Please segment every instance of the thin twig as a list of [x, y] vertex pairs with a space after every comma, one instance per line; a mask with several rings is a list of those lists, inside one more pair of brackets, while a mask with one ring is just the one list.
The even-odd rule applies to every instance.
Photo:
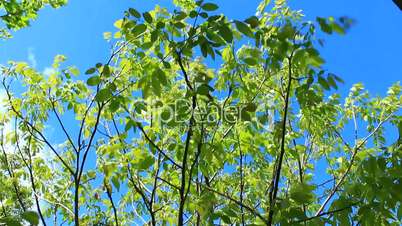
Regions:
[[380, 122], [374, 130], [364, 138], [360, 144], [356, 144], [354, 148], [353, 153], [349, 162], [351, 162], [350, 163], [345, 172], [340, 178], [336, 185], [335, 186], [326, 199], [322, 204], [318, 210], [315, 215], [316, 216], [320, 215], [326, 206], [338, 190], [340, 186], [341, 186], [348, 175], [354, 163], [355, 157], [358, 152], [365, 144], [380, 128], [392, 115], [393, 114], [389, 114], [384, 120]]

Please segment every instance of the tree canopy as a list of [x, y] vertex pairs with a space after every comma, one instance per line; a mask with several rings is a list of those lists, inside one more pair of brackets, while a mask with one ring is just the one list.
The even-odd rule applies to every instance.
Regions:
[[49, 5], [54, 8], [57, 8], [66, 4], [67, 0], [14, 0], [0, 0], [0, 14], [1, 12], [0, 21], [0, 25], [4, 25], [5, 28], [0, 27], [0, 38], [9, 38], [10, 36], [9, 29], [13, 29], [15, 30], [20, 29], [29, 25], [31, 20], [35, 19], [39, 10], [45, 6]]
[[[61, 55], [55, 56], [51, 75], [44, 74], [24, 62], [11, 61], [0, 69], [4, 94], [0, 116], [0, 225], [127, 225], [400, 225], [402, 220], [401, 112], [402, 86], [396, 81], [383, 96], [373, 96], [358, 82], [344, 98], [337, 90], [344, 79], [325, 69], [325, 62], [319, 51], [324, 45], [323, 38], [327, 35], [344, 35], [353, 23], [349, 18], [320, 17], [313, 21], [307, 21], [301, 11], [291, 9], [284, 0], [264, 0], [258, 5], [256, 13], [246, 19], [230, 18], [217, 12], [219, 5], [208, 1], [174, 0], [175, 8], [156, 7], [147, 13], [130, 7], [114, 25], [119, 31], [104, 33], [105, 41], [113, 45], [109, 58], [83, 70], [68, 65], [67, 57]], [[0, 1], [0, 8], [7, 13], [1, 17], [8, 29], [25, 28], [41, 7], [48, 4], [54, 7], [64, 5], [67, 1]]]

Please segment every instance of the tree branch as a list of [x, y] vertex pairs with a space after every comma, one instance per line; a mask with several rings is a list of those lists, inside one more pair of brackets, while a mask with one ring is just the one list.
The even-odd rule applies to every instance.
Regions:
[[353, 151], [353, 153], [349, 162], [351, 162], [350, 163], [345, 172], [340, 178], [339, 180], [333, 189], [322, 204], [319, 209], [316, 213], [315, 216], [316, 216], [320, 215], [326, 206], [338, 190], [339, 188], [343, 183], [346, 178], [350, 172], [352, 167], [353, 166], [356, 155], [358, 152], [365, 144], [378, 130], [392, 115], [393, 114], [389, 114], [384, 120], [380, 122], [377, 126], [370, 134], [366, 136], [360, 144], [356, 143], [354, 149], [349, 151]]
[[[192, 105], [191, 116], [187, 133], [186, 138], [185, 145], [182, 162], [181, 173], [181, 186], [179, 191], [180, 197], [179, 209], [178, 216], [178, 224], [179, 226], [183, 226], [184, 222], [183, 220], [184, 212], [184, 207], [186, 199], [185, 191], [186, 187], [186, 181], [187, 167], [188, 155], [190, 146], [190, 142], [193, 134], [193, 127], [195, 126], [194, 111], [196, 107], [196, 94], [192, 94]], [[180, 52], [177, 52], [177, 60], [183, 74], [188, 88], [192, 91], [194, 90], [190, 83], [187, 72], [186, 71], [183, 64]]]
[[281, 172], [282, 163], [285, 152], [285, 148], [286, 128], [288, 113], [289, 104], [291, 87], [292, 81], [292, 57], [291, 55], [288, 59], [288, 81], [286, 93], [284, 111], [282, 125], [281, 147], [280, 152], [279, 158], [275, 169], [274, 180], [274, 185], [270, 194], [273, 194], [270, 198], [270, 202], [268, 218], [268, 225], [271, 226], [272, 224], [274, 212], [274, 208], [278, 191]]
[[116, 226], [119, 226], [119, 222], [117, 212], [117, 210], [114, 203], [112, 195], [111, 189], [108, 188], [110, 187], [106, 183], [105, 181], [104, 184], [104, 185], [106, 192], [107, 195], [109, 200], [111, 203], [114, 215], [114, 218]]
[[317, 218], [319, 218], [323, 216], [330, 215], [334, 214], [335, 213], [341, 212], [345, 210], [349, 209], [356, 205], [358, 203], [353, 203], [355, 204], [338, 209], [334, 210], [321, 213], [317, 215], [300, 220], [292, 222], [291, 221], [291, 225], [293, 223], [298, 223], [305, 222], [316, 219]]
[[55, 105], [53, 101], [51, 99], [50, 101], [52, 105], [52, 109], [56, 117], [58, 122], [67, 138], [71, 145], [75, 151], [76, 152], [78, 152], [78, 150], [75, 145], [66, 129], [63, 122], [61, 121], [60, 117], [57, 112], [55, 108]]
[[155, 148], [156, 148], [159, 153], [160, 153], [174, 165], [179, 168], [182, 168], [182, 166], [177, 163], [170, 157], [160, 148], [154, 143], [154, 142], [148, 135], [145, 131], [143, 127], [140, 123], [137, 123], [137, 126], [140, 130], [148, 142]]
[[36, 187], [33, 170], [32, 157], [30, 149], [31, 145], [31, 141], [32, 137], [30, 136], [28, 140], [27, 148], [27, 151], [29, 163], [26, 161], [21, 150], [19, 143], [19, 141], [17, 129], [17, 119], [15, 119], [15, 134], [16, 144], [17, 148], [26, 167], [28, 169], [31, 186], [34, 194], [35, 204], [42, 223], [45, 226], [47, 225], [40, 206], [38, 197], [36, 196], [37, 192]]
[[4, 159], [4, 163], [6, 166], [6, 171], [8, 172], [9, 176], [12, 181], [12, 184], [18, 201], [23, 211], [27, 210], [26, 209], [21, 196], [21, 193], [17, 185], [16, 181], [13, 180], [14, 176], [14, 174], [11, 168], [11, 166], [8, 160], [8, 158], [7, 153], [5, 149], [3, 140], [4, 138], [4, 131], [2, 128], [1, 133], [2, 131], [0, 145], [3, 153]]
[[3, 81], [3, 86], [6, 92], [9, 104], [10, 104], [11, 109], [16, 115], [19, 118], [25, 123], [42, 138], [43, 141], [52, 151], [71, 174], [74, 175], [74, 173], [73, 169], [69, 166], [55, 149], [46, 138], [41, 131], [40, 131], [21, 115], [21, 113], [16, 110], [13, 104], [11, 99], [12, 99], [9, 89], [6, 85], [4, 79]]

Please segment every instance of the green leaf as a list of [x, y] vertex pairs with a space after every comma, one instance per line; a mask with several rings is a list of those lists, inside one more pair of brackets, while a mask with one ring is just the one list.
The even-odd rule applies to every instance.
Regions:
[[153, 92], [154, 93], [158, 96], [161, 96], [161, 83], [159, 79], [158, 78], [153, 76], [151, 79], [151, 85], [150, 89], [151, 87]]
[[211, 80], [211, 76], [210, 78], [206, 73], [202, 72], [200, 72], [196, 75], [195, 80], [196, 82], [201, 83], [207, 83]]
[[182, 22], [176, 22], [175, 24], [174, 22], [174, 26], [179, 29], [185, 28], [187, 26]]
[[242, 60], [247, 64], [251, 66], [253, 66], [257, 65], [257, 60], [255, 58], [251, 57], [248, 57]]
[[265, 11], [265, 8], [269, 5], [270, 1], [271, 0], [263, 0], [263, 2], [262, 0], [257, 8], [258, 13], [261, 14]]
[[150, 23], [150, 25], [153, 21], [153, 19], [150, 13], [149, 12], [145, 12], [144, 11], [143, 16], [146, 22]]
[[328, 24], [326, 19], [325, 18], [317, 17], [316, 19], [319, 24], [322, 31], [329, 34], [332, 34], [333, 30], [332, 32], [332, 27]]
[[208, 55], [208, 44], [209, 46], [208, 42], [204, 41], [206, 42], [201, 43], [200, 46], [203, 57], [205, 57], [205, 59]]
[[120, 102], [117, 98], [113, 98], [111, 102], [110, 101], [109, 109], [112, 113], [113, 112], [117, 111], [120, 107]]
[[325, 62], [320, 56], [318, 51], [317, 50], [313, 48], [308, 48], [310, 49], [306, 49], [309, 55], [307, 59], [307, 63], [313, 66], [318, 68], [322, 66]]
[[331, 24], [332, 30], [341, 35], [344, 35], [345, 33], [344, 27], [343, 29], [339, 24], [338, 24], [334, 22], [332, 23]]
[[155, 160], [152, 156], [147, 154], [146, 156], [141, 159], [139, 164], [137, 165], [139, 170], [144, 170], [148, 169], [154, 164]]
[[170, 63], [165, 61], [163, 61], [163, 64], [166, 69], [170, 69], [171, 67]]
[[198, 93], [196, 94], [207, 96], [209, 95], [209, 92], [214, 90], [213, 88], [206, 84], [203, 84], [199, 86], [196, 91]]
[[108, 65], [105, 65], [103, 68], [102, 75], [107, 76], [105, 77], [109, 77], [111, 73], [110, 68]]
[[74, 76], [80, 75], [79, 74], [80, 72], [78, 68], [74, 67], [70, 67], [69, 70]]
[[98, 86], [96, 85], [100, 84], [101, 80], [99, 76], [93, 76], [91, 77], [87, 80], [87, 84], [90, 86]]
[[303, 183], [299, 183], [294, 185], [293, 185], [290, 190], [290, 197], [296, 202], [300, 204], [304, 204], [308, 203], [314, 199], [313, 191], [315, 188], [314, 186]]
[[39, 223], [39, 217], [37, 213], [33, 211], [25, 211], [21, 216], [24, 220], [28, 221], [31, 225], [38, 225]]
[[136, 125], [134, 121], [130, 119], [126, 122], [125, 128], [125, 132], [127, 132], [132, 128], [134, 127], [134, 129]]
[[232, 49], [230, 46], [227, 46], [227, 47], [223, 49], [221, 55], [223, 60], [226, 62], [232, 61], [234, 59]]
[[235, 24], [237, 29], [242, 33], [247, 36], [251, 38], [254, 38], [254, 35], [252, 31], [248, 25], [240, 21], [237, 21], [236, 19]]
[[208, 54], [210, 55], [213, 60], [215, 60], [215, 52], [213, 48], [212, 47], [212, 43], [210, 46], [208, 43], [207, 48]]
[[327, 81], [321, 76], [319, 76], [318, 79], [318, 83], [326, 90], [330, 90], [330, 87]]
[[89, 172], [88, 170], [87, 176], [90, 178], [96, 178], [96, 171], [92, 170], [90, 170]]
[[402, 205], [400, 205], [397, 212], [397, 216], [400, 221], [402, 221]]
[[102, 164], [102, 168], [104, 175], [105, 173], [105, 176], [104, 180], [108, 178], [109, 178], [112, 173], [116, 168], [116, 167], [115, 163], [110, 162], [106, 162], [103, 166]]
[[188, 15], [184, 12], [180, 11], [181, 12], [178, 12], [176, 16], [174, 18], [175, 20], [179, 20], [180, 21], [186, 18], [187, 16]]
[[140, 18], [141, 16], [141, 15], [138, 11], [133, 8], [129, 8], [129, 13], [133, 16], [137, 18]]
[[110, 90], [106, 88], [100, 90], [98, 90], [100, 91], [96, 94], [95, 99], [96, 100], [99, 102], [103, 102], [107, 100], [112, 97], [112, 94]]
[[242, 110], [240, 116], [242, 121], [250, 121], [252, 120], [249, 112], [248, 111]]
[[92, 74], [96, 72], [96, 68], [92, 68], [88, 69], [85, 73], [87, 75], [88, 75]]
[[[153, 43], [151, 42], [144, 42], [141, 46], [141, 47], [143, 50], [147, 50], [152, 47]], [[151, 37], [152, 39], [152, 36]]]
[[161, 21], [159, 21], [156, 26], [157, 29], [163, 29], [165, 27], [165, 23]]
[[337, 82], [341, 83], [345, 83], [343, 79], [340, 77], [332, 73], [328, 74], [333, 77]]
[[293, 148], [290, 148], [288, 151], [291, 157], [293, 157], [293, 159], [299, 159], [299, 155], [297, 151]]
[[248, 112], [255, 112], [257, 109], [257, 105], [254, 103], [248, 103], [243, 109], [247, 111]]
[[118, 19], [120, 20], [115, 21], [114, 26], [119, 29], [121, 29], [123, 24], [123, 19]]
[[111, 92], [113, 92], [117, 90], [117, 87], [114, 82], [112, 82], [108, 84], [107, 87]]
[[218, 5], [217, 5], [213, 3], [206, 3], [202, 5], [201, 8], [206, 11], [214, 11], [218, 9], [219, 8]]
[[329, 75], [328, 74], [327, 80], [329, 85], [334, 88], [337, 89], [338, 89], [338, 87], [335, 80], [333, 76]]
[[189, 17], [191, 18], [195, 18], [198, 14], [198, 12], [194, 10], [193, 10], [189, 13]]
[[14, 217], [7, 217], [3, 218], [0, 218], [0, 223], [1, 223], [0, 225], [5, 224], [5, 226], [22, 226], [21, 222]]
[[208, 29], [207, 34], [208, 39], [214, 42], [214, 47], [221, 46], [225, 45], [226, 41], [219, 35], [218, 35], [212, 31], [209, 30]]
[[230, 219], [227, 215], [222, 214], [221, 217], [222, 221], [227, 224], [232, 224], [231, 220]]
[[221, 37], [222, 35], [222, 37], [227, 43], [231, 43], [233, 40], [233, 33], [231, 29], [226, 25], [225, 25], [218, 27], [219, 31], [218, 32]]
[[153, 43], [157, 40], [159, 36], [159, 32], [157, 30], [153, 30], [155, 31], [151, 32], [151, 43]]
[[167, 79], [165, 72], [158, 67], [158, 68], [155, 69], [152, 76], [158, 80], [162, 85], [166, 86], [168, 82]]
[[199, 14], [202, 18], [208, 18], [208, 14], [205, 12], [203, 12]]
[[255, 28], [259, 26], [259, 20], [256, 16], [252, 16], [250, 17], [244, 21], [252, 27], [250, 28]]
[[290, 23], [288, 23], [284, 26], [283, 26], [278, 34], [278, 37], [283, 40], [288, 39], [293, 39], [295, 32], [295, 31], [293, 27]]
[[117, 176], [113, 176], [111, 179], [112, 182], [115, 188], [119, 191], [120, 189], [120, 185], [119, 178]]
[[138, 36], [146, 31], [147, 27], [145, 24], [140, 24], [136, 25], [133, 29], [132, 32], [134, 36]]

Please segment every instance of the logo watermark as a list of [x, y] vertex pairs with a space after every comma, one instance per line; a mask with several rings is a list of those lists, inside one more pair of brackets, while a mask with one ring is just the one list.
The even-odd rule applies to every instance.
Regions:
[[169, 125], [178, 125], [186, 123], [193, 117], [197, 123], [210, 124], [224, 123], [229, 124], [235, 124], [241, 122], [252, 123], [254, 126], [267, 131], [272, 131], [274, 122], [274, 110], [273, 103], [269, 102], [251, 103], [240, 103], [225, 105], [222, 103], [209, 103], [198, 105], [193, 109], [191, 100], [182, 98], [179, 98], [171, 102], [165, 103], [158, 99], [150, 100], [152, 101], [138, 103], [141, 109], [136, 111], [141, 113], [141, 118], [146, 119], [152, 119], [153, 122]]

